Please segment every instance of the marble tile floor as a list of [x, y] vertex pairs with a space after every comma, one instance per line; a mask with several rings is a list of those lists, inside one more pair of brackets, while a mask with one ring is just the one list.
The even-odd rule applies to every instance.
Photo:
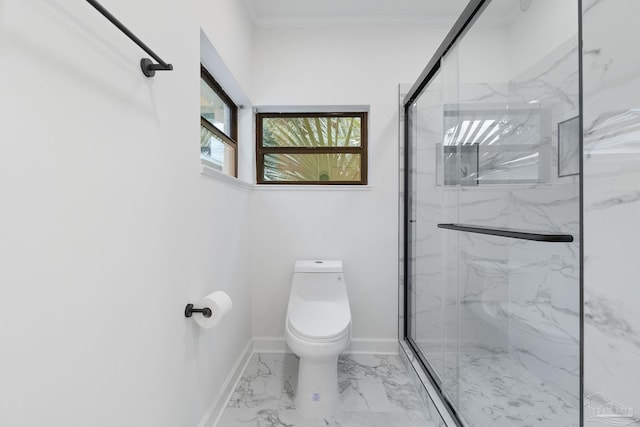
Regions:
[[221, 427], [421, 427], [436, 427], [437, 413], [433, 418], [421, 399], [416, 386], [409, 377], [399, 357], [391, 355], [341, 355], [338, 364], [341, 410], [332, 418], [316, 420], [303, 419], [297, 413], [293, 399], [297, 382], [298, 359], [294, 354], [268, 353], [256, 353], [251, 358], [229, 402], [216, 426]]
[[[533, 373], [529, 371], [511, 355], [506, 352], [495, 352], [479, 347], [473, 349], [466, 347], [465, 352], [458, 355], [459, 371], [453, 366], [446, 366], [443, 381], [449, 384], [450, 396], [457, 393], [458, 399], [454, 405], [467, 426], [524, 427], [577, 427], [579, 423], [579, 405], [577, 399], [569, 399], [553, 387], [540, 379]], [[442, 367], [442, 353], [432, 353], [427, 356], [437, 366]], [[457, 379], [458, 390], [451, 384]]]

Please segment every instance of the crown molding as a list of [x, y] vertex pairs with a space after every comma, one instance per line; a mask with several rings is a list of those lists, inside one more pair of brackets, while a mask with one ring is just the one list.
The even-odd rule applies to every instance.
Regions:
[[386, 27], [384, 28], [411, 27], [421, 28], [428, 27], [444, 27], [449, 28], [455, 21], [457, 17], [447, 16], [432, 16], [428, 17], [412, 16], [344, 16], [340, 17], [334, 16], [317, 16], [313, 17], [305, 16], [273, 17], [263, 16], [258, 18], [254, 13], [252, 16], [254, 26], [258, 28], [335, 28]]

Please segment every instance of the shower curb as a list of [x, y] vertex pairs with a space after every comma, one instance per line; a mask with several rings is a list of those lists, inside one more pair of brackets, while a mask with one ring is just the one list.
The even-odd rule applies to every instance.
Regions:
[[457, 427], [459, 426], [449, 412], [445, 404], [440, 398], [436, 390], [425, 373], [406, 342], [402, 339], [399, 343], [400, 349], [399, 355], [409, 375], [416, 385], [423, 402], [429, 410], [432, 418], [439, 418], [439, 422], [435, 420], [437, 427]]

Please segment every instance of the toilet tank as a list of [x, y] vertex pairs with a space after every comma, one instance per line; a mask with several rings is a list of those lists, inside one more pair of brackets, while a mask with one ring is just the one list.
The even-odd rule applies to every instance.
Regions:
[[295, 263], [290, 297], [293, 299], [299, 299], [305, 301], [332, 301], [337, 302], [344, 301], [348, 301], [346, 286], [343, 271], [342, 261], [336, 260], [300, 260]]
[[343, 268], [342, 261], [338, 260], [299, 260], [295, 262], [294, 272], [325, 273], [334, 272], [343, 272]]

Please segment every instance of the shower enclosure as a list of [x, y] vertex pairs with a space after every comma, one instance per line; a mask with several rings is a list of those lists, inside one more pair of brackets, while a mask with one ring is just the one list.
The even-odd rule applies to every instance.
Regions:
[[404, 100], [405, 139], [404, 148], [404, 228], [405, 338], [462, 426], [579, 426], [581, 417], [581, 125], [580, 106], [579, 9], [577, 0], [472, 0], [441, 47]]

